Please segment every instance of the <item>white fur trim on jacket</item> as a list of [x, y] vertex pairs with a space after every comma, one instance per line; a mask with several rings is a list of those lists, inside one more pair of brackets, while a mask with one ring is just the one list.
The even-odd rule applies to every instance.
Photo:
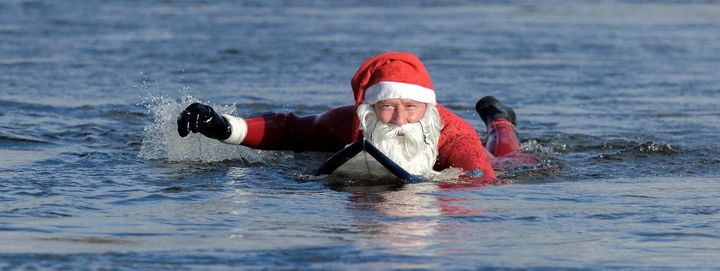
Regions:
[[409, 99], [434, 105], [436, 104], [436, 96], [434, 90], [417, 85], [398, 82], [382, 81], [373, 85], [365, 91], [364, 102], [369, 104], [373, 104], [386, 99]]
[[224, 114], [222, 116], [228, 121], [231, 127], [231, 136], [221, 142], [232, 144], [241, 144], [246, 136], [248, 130], [246, 121], [242, 118], [230, 115]]

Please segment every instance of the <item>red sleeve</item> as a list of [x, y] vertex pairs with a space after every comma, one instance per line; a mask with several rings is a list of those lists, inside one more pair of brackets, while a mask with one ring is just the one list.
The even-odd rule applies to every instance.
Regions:
[[353, 106], [337, 107], [321, 114], [300, 117], [293, 113], [282, 113], [245, 118], [248, 128], [248, 133], [241, 144], [253, 148], [267, 150], [317, 151], [337, 151], [351, 143], [353, 118], [355, 113]]
[[[482, 171], [482, 177], [494, 179], [496, 176], [488, 158], [480, 138], [475, 130], [470, 124], [441, 105], [436, 105], [445, 126], [441, 133], [438, 149], [438, 158], [435, 166], [435, 170], [442, 170], [450, 167], [461, 168], [470, 173], [476, 170]], [[471, 174], [478, 178], [477, 174]]]

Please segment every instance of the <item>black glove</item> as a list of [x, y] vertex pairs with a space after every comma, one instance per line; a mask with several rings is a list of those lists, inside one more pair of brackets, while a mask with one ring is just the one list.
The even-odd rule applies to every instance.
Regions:
[[207, 137], [220, 140], [224, 140], [230, 137], [231, 133], [231, 126], [225, 118], [215, 112], [212, 107], [198, 103], [193, 103], [186, 108], [180, 115], [177, 120], [178, 128], [178, 133], [182, 138], [188, 135], [190, 131], [194, 133], [199, 132]]

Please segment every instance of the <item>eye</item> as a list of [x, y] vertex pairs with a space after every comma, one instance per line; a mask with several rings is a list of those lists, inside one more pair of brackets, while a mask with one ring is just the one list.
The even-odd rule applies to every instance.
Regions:
[[382, 104], [380, 103], [375, 105], [375, 109], [378, 110], [383, 111], [387, 111], [394, 110], [394, 106], [393, 106], [389, 104]]
[[406, 106], [405, 104], [405, 109], [409, 111], [413, 111], [417, 109], [418, 106], [415, 104], [407, 104]]

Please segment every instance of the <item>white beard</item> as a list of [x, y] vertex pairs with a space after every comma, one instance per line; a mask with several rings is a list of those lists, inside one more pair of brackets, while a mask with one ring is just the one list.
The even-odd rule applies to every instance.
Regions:
[[358, 116], [360, 120], [360, 129], [364, 131], [365, 137], [369, 139], [378, 149], [403, 168], [412, 174], [430, 177], [438, 173], [432, 170], [437, 158], [440, 133], [443, 125], [436, 107], [431, 105], [427, 107], [427, 110], [420, 122], [407, 124], [400, 126], [382, 123], [377, 117], [371, 104], [361, 104], [357, 111]]

